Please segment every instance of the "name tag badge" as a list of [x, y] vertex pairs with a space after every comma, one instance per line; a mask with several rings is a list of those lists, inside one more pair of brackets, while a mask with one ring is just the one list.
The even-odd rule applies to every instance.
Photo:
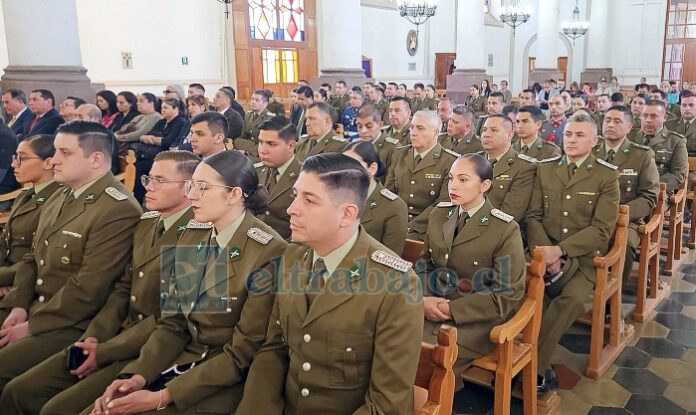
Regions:
[[425, 179], [441, 179], [442, 177], [442, 175], [440, 174], [430, 173], [426, 173], [425, 175]]
[[500, 175], [496, 177], [496, 180], [507, 181], [511, 180], [510, 176], [508, 175]]
[[623, 169], [620, 174], [622, 176], [633, 176], [639, 174], [636, 172], [632, 169]]
[[82, 239], [82, 235], [77, 233], [65, 230], [64, 230], [61, 232], [65, 235], [80, 239], [81, 237]]
[[578, 195], [595, 196], [598, 194], [595, 192], [577, 192]]

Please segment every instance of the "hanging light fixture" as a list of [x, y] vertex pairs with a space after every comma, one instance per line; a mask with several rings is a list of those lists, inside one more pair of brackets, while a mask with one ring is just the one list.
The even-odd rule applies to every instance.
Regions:
[[435, 15], [437, 7], [438, 0], [397, 0], [398, 9], [401, 17], [403, 17], [416, 26], [417, 32], [419, 26], [427, 21], [431, 17]]
[[502, 6], [500, 16], [501, 21], [509, 26], [513, 29], [513, 35], [517, 29], [516, 28], [527, 22], [530, 18], [532, 13], [532, 8], [529, 6], [521, 6], [519, 0], [512, 0], [508, 6]]
[[224, 4], [225, 8], [224, 14], [225, 14], [226, 19], [229, 19], [230, 14], [229, 7], [233, 0], [216, 0], [219, 2]]
[[572, 39], [575, 45], [575, 40], [587, 34], [590, 24], [589, 22], [580, 20], [580, 10], [578, 4], [578, 0], [576, 0], [576, 4], [572, 14], [572, 20], [562, 22], [561, 25], [564, 34], [568, 37]]

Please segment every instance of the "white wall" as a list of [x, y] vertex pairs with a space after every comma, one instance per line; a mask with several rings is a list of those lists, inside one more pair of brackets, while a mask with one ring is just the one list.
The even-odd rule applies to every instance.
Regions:
[[7, 42], [5, 34], [5, 27], [3, 7], [0, 7], [0, 74], [4, 74], [4, 69], [9, 63], [8, 57]]

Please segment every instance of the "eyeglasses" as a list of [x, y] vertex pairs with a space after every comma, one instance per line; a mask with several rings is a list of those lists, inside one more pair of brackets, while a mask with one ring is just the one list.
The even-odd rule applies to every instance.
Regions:
[[16, 165], [17, 167], [21, 166], [22, 162], [26, 160], [33, 159], [41, 159], [41, 157], [35, 156], [23, 156], [13, 155], [12, 158], [12, 163]]
[[[184, 183], [184, 190], [186, 194], [191, 194], [195, 197], [202, 197], [205, 191], [213, 187], [226, 188], [231, 190], [235, 188], [235, 187], [223, 185], [212, 184], [207, 182], [189, 180]], [[249, 196], [244, 193], [245, 198]]]
[[163, 93], [166, 94], [173, 93], [176, 91], [168, 90], [164, 90]]
[[[156, 187], [162, 184], [169, 183], [184, 183], [185, 187], [188, 180], [170, 180], [158, 177], [153, 177], [146, 175], [141, 175], [141, 182], [143, 187], [147, 187], [148, 185], [152, 184]], [[186, 193], [188, 192], [184, 186]]]

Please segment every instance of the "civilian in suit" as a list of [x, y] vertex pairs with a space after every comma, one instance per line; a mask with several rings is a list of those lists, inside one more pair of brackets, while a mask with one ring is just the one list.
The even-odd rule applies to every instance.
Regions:
[[[20, 187], [15, 179], [11, 165], [13, 156], [16, 151], [18, 143], [15, 135], [9, 127], [3, 124], [0, 124], [0, 194], [8, 193]], [[11, 203], [3, 202], [0, 205], [0, 211], [9, 210]]]
[[68, 96], [59, 106], [59, 114], [65, 122], [69, 122], [77, 119], [77, 108], [81, 105], [87, 103], [84, 99], [77, 97], [72, 96]]
[[245, 111], [243, 107], [236, 100], [236, 93], [235, 89], [229, 86], [225, 86], [220, 89], [224, 90], [231, 98], [231, 101], [230, 106], [239, 113], [242, 118], [242, 119], [246, 116]]
[[43, 89], [38, 89], [31, 92], [28, 102], [29, 109], [35, 114], [34, 118], [26, 123], [24, 129], [24, 137], [37, 134], [54, 134], [56, 130], [64, 121], [60, 116], [58, 112], [55, 108], [55, 96], [51, 91]]
[[293, 110], [291, 122], [297, 127], [298, 138], [307, 133], [306, 124], [305, 124], [308, 107], [314, 103], [314, 94], [312, 89], [308, 86], [302, 86], [297, 89], [297, 104], [298, 110]]
[[214, 96], [213, 103], [216, 110], [221, 114], [223, 114], [228, 121], [229, 128], [228, 129], [228, 137], [234, 139], [238, 138], [242, 134], [243, 128], [243, 116], [231, 105], [234, 101], [234, 95], [230, 90], [231, 88], [222, 87], [218, 90]]
[[27, 108], [27, 98], [25, 93], [18, 89], [7, 89], [2, 95], [2, 100], [3, 108], [10, 118], [7, 123], [7, 126], [12, 129], [18, 140], [23, 139], [25, 125], [29, 122], [34, 119], [34, 115], [32, 111]]

